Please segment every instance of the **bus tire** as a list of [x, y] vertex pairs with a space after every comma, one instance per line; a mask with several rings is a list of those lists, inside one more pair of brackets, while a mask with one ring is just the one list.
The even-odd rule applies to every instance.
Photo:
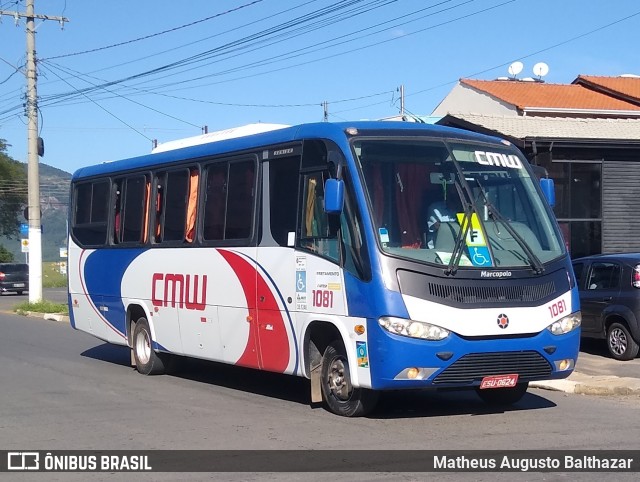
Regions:
[[134, 327], [132, 349], [134, 354], [137, 372], [146, 375], [154, 375], [164, 373], [165, 368], [162, 359], [153, 349], [153, 343], [150, 328], [147, 319], [141, 316], [137, 321]]
[[378, 393], [369, 389], [353, 387], [350, 380], [348, 360], [345, 349], [341, 341], [336, 340], [330, 343], [325, 350], [322, 359], [322, 369], [321, 382], [323, 399], [329, 411], [341, 416], [350, 417], [364, 416], [374, 409], [378, 399]]
[[507, 388], [480, 389], [476, 387], [476, 392], [481, 399], [487, 404], [495, 406], [503, 406], [515, 404], [522, 399], [528, 388], [528, 382], [523, 382], [521, 383], [517, 383], [515, 387]]

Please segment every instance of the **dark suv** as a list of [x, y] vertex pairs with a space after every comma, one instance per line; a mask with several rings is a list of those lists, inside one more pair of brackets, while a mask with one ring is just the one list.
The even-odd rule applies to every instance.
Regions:
[[24, 291], [28, 291], [29, 287], [29, 280], [28, 265], [19, 263], [0, 263], [0, 293], [9, 292], [16, 292], [20, 295], [22, 295]]
[[573, 260], [573, 265], [578, 284], [582, 316], [582, 337], [606, 339], [609, 351], [613, 358], [620, 360], [630, 360], [638, 355], [640, 340], [640, 253], [596, 255]]

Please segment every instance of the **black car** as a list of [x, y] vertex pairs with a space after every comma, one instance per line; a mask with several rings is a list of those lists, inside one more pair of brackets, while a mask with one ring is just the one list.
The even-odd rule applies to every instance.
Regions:
[[574, 260], [573, 265], [578, 284], [582, 316], [582, 337], [606, 339], [609, 351], [613, 358], [620, 360], [630, 360], [638, 355], [640, 343], [640, 253], [595, 255]]
[[28, 265], [21, 263], [0, 263], [0, 293], [9, 292], [16, 292], [20, 295], [22, 295], [24, 291], [28, 291], [29, 287], [29, 280]]

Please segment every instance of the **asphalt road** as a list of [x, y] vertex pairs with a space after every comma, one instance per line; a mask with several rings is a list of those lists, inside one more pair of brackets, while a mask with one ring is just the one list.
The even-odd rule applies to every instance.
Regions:
[[[488, 408], [473, 393], [453, 392], [385, 393], [376, 412], [368, 418], [346, 419], [309, 406], [309, 386], [306, 380], [195, 360], [188, 362], [177, 376], [144, 377], [130, 367], [127, 348], [108, 345], [63, 323], [0, 313], [0, 448], [28, 450], [96, 449], [145, 449], [432, 449], [461, 450], [484, 449], [639, 449], [636, 421], [640, 415], [640, 397], [603, 397], [576, 395], [533, 389], [514, 407], [505, 411]], [[438, 474], [439, 480], [513, 480], [513, 474]], [[600, 480], [596, 473], [559, 475], [529, 473], [526, 480]], [[205, 474], [155, 474], [147, 480], [203, 480]], [[348, 474], [351, 480], [383, 480], [389, 474]], [[223, 473], [219, 480], [256, 480], [262, 477]], [[300, 474], [277, 474], [277, 480], [300, 480]], [[306, 474], [305, 480], [326, 480], [331, 474]], [[393, 479], [418, 480], [417, 474], [394, 474]], [[131, 480], [120, 473], [115, 480]], [[615, 474], [616, 480], [626, 479], [626, 475]], [[77, 474], [59, 479], [70, 480]]]

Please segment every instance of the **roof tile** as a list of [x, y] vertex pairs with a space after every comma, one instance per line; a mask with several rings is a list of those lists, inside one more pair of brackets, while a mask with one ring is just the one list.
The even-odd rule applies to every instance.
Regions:
[[640, 106], [587, 88], [577, 84], [551, 84], [539, 82], [533, 82], [506, 80], [499, 80], [489, 81], [469, 79], [461, 79], [460, 83], [487, 94], [513, 105], [522, 110], [531, 108], [598, 110], [633, 111], [640, 111]]
[[579, 84], [596, 89], [599, 89], [630, 98], [636, 101], [640, 102], [640, 77], [634, 76], [612, 77], [579, 75], [573, 84]]

